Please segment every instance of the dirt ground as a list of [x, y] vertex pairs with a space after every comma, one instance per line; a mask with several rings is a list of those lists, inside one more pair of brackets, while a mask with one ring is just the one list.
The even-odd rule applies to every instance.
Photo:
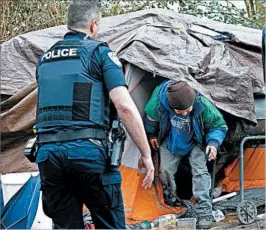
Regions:
[[[232, 214], [228, 216], [222, 221], [214, 224], [213, 223], [213, 228], [212, 226], [211, 230], [215, 230], [232, 229], [236, 230], [241, 229], [266, 229], [266, 214], [264, 214], [264, 216], [257, 220], [253, 223], [249, 225], [244, 225], [239, 222], [237, 218], [236, 214]], [[163, 229], [174, 229], [181, 230], [185, 230], [188, 228], [176, 228], [166, 227]], [[158, 230], [162, 228], [152, 228], [155, 230], [155, 229]]]
[[266, 217], [264, 214], [264, 219], [262, 219], [258, 220], [253, 223], [249, 225], [242, 225], [238, 220], [236, 214], [233, 214], [228, 216], [222, 221], [214, 224], [214, 225], [212, 229], [214, 230], [227, 229], [266, 229], [266, 224], [265, 217]]

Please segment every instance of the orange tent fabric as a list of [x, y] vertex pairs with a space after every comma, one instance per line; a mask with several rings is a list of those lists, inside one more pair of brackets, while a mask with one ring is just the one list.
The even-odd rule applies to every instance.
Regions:
[[[245, 150], [244, 157], [244, 189], [259, 188], [265, 188], [265, 148], [258, 147], [260, 148], [248, 148]], [[224, 186], [224, 192], [228, 192], [239, 191], [240, 189], [240, 183], [239, 178], [240, 180], [239, 171], [239, 159], [235, 159], [225, 170], [225, 173], [226, 177], [220, 182], [218, 186]]]
[[145, 220], [153, 221], [159, 216], [167, 214], [174, 213], [179, 214], [187, 209], [183, 207], [178, 207], [174, 208], [169, 206], [164, 203], [162, 188], [157, 178], [155, 181], [155, 185], [151, 188], [145, 190], [141, 185], [144, 178], [144, 175], [137, 176], [137, 169], [131, 169], [123, 166], [119, 169], [121, 170], [123, 180], [122, 181], [122, 188], [125, 207], [126, 219], [127, 224], [133, 224]]

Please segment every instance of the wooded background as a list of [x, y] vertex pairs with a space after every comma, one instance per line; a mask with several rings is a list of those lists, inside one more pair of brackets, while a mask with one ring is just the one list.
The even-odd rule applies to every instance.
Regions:
[[[200, 17], [206, 17], [214, 20], [221, 21], [226, 23], [243, 25], [249, 27], [261, 29], [265, 22], [265, 14], [266, 4], [264, 0], [242, 0], [244, 8], [239, 8], [237, 6], [241, 0], [236, 1], [230, 0], [213, 0], [209, 1], [197, 0], [136, 0], [127, 1], [115, 0], [112, 1], [102, 0], [102, 11], [103, 17], [128, 13], [144, 9], [157, 8], [161, 8], [172, 9], [179, 12], [194, 15]], [[36, 30], [64, 24], [66, 23], [66, 13], [69, 0], [0, 0], [0, 14], [1, 18], [0, 25], [0, 43], [9, 39], [17, 35]]]

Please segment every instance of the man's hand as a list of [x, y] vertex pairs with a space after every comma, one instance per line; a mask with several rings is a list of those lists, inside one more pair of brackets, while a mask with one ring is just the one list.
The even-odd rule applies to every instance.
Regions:
[[217, 149], [213, 146], [207, 146], [206, 149], [206, 154], [209, 154], [208, 162], [209, 161], [216, 159], [217, 153]]
[[149, 139], [149, 141], [151, 145], [154, 150], [158, 150], [159, 148], [159, 143], [157, 138], [151, 138], [153, 139]]
[[141, 157], [138, 162], [138, 169], [137, 173], [139, 176], [143, 168], [145, 168], [147, 170], [146, 175], [143, 181], [142, 185], [145, 189], [147, 188], [151, 188], [153, 180], [154, 180], [154, 166], [151, 157]]

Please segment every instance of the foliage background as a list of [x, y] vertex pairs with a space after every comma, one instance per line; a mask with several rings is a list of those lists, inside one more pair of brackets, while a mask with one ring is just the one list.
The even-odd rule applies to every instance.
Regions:
[[[266, 4], [264, 0], [243, 0], [247, 9], [240, 9], [235, 6], [234, 1], [226, 0], [222, 1], [218, 0], [145, 0], [111, 0], [113, 1], [102, 0], [102, 11], [103, 17], [122, 14], [139, 10], [153, 8], [161, 8], [172, 9], [182, 13], [191, 14], [200, 17], [206, 17], [215, 20], [227, 23], [243, 25], [249, 27], [261, 29], [265, 22], [265, 14]], [[55, 26], [65, 24], [66, 20], [65, 17], [69, 0], [0, 0], [0, 14], [1, 18], [0, 23], [0, 43], [9, 39], [17, 35], [36, 30]]]

